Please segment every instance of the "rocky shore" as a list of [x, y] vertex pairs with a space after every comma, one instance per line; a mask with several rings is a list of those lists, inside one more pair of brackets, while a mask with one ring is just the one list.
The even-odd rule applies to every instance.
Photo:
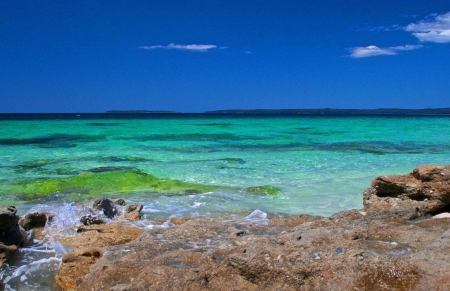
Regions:
[[[84, 219], [84, 226], [79, 227], [76, 236], [60, 238], [60, 242], [74, 250], [65, 255], [55, 280], [59, 290], [318, 290], [448, 290], [450, 280], [450, 165], [438, 166], [425, 165], [416, 168], [412, 173], [405, 175], [391, 175], [377, 177], [363, 194], [364, 209], [339, 212], [329, 217], [302, 215], [291, 217], [273, 217], [268, 219], [264, 213], [256, 211], [246, 217], [239, 218], [219, 219], [201, 217], [191, 218], [172, 218], [170, 226], [142, 230], [132, 225], [127, 221], [139, 219], [140, 205], [127, 206], [119, 200], [100, 199], [93, 202], [93, 208], [110, 214], [114, 222], [106, 223], [94, 214]], [[0, 209], [1, 220], [0, 259], [2, 264], [12, 252], [26, 242], [25, 229], [35, 228], [36, 233], [47, 223], [51, 223], [51, 213], [30, 214], [19, 223], [15, 207]], [[11, 223], [5, 223], [5, 216]]]

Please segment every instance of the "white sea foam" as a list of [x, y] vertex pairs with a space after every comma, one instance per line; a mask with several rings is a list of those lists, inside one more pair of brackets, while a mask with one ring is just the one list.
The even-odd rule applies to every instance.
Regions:
[[264, 224], [264, 225], [268, 224], [267, 213], [264, 212], [258, 209], [257, 209], [252, 212], [252, 213], [245, 217], [245, 219], [253, 223], [257, 223]]

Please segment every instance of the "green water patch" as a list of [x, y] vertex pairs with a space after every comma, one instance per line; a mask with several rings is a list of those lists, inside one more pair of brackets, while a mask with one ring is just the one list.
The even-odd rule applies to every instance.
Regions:
[[234, 187], [225, 187], [213, 185], [206, 185], [186, 182], [175, 179], [159, 178], [137, 169], [120, 168], [110, 167], [101, 167], [81, 172], [80, 174], [68, 177], [62, 177], [31, 179], [20, 179], [12, 182], [8, 181], [4, 182], [0, 189], [5, 192], [14, 195], [21, 200], [28, 201], [57, 195], [65, 197], [70, 200], [81, 201], [104, 195], [122, 196], [137, 193], [144, 193], [147, 195], [166, 195], [168, 196], [197, 194], [210, 192], [215, 190], [232, 191], [243, 191], [250, 194], [263, 195], [277, 195], [282, 191], [272, 186], [260, 186], [241, 189]]
[[52, 135], [42, 136], [38, 137], [26, 138], [6, 138], [0, 139], [0, 145], [11, 146], [23, 146], [30, 145], [37, 146], [43, 148], [67, 148], [76, 147], [78, 143], [96, 142], [105, 139], [105, 136], [99, 135], [82, 135], [60, 134], [54, 134]]

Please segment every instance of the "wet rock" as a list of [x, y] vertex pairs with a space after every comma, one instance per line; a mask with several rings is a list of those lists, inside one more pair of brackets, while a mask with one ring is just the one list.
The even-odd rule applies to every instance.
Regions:
[[5, 245], [2, 243], [0, 243], [0, 267], [2, 266], [4, 262], [8, 260], [13, 253], [17, 250], [17, 246], [13, 245]]
[[364, 210], [369, 211], [384, 211], [396, 213], [406, 219], [411, 219], [428, 215], [433, 215], [446, 211], [446, 207], [450, 205], [450, 165], [435, 166], [429, 165], [424, 165], [414, 169], [412, 173], [405, 175], [394, 175], [382, 176], [375, 178], [370, 187], [364, 192], [363, 197]]
[[83, 216], [80, 220], [80, 222], [84, 225], [101, 224], [105, 224], [106, 222], [98, 216], [86, 215], [88, 216]]
[[54, 215], [48, 212], [36, 212], [34, 213], [29, 213], [19, 220], [19, 225], [20, 225], [26, 230], [28, 230], [39, 227], [45, 227], [47, 221], [52, 219], [53, 216]]
[[140, 220], [140, 212], [142, 211], [143, 207], [143, 205], [141, 204], [133, 204], [126, 206], [126, 207], [123, 215], [124, 219], [132, 221]]
[[14, 245], [18, 246], [22, 246], [27, 243], [27, 239], [28, 240], [26, 231], [18, 224], [19, 220], [19, 216], [17, 216], [17, 210], [15, 206], [0, 206], [0, 242], [7, 246]]
[[95, 199], [93, 203], [93, 208], [94, 208], [103, 212], [106, 217], [111, 219], [117, 215], [117, 209], [114, 202], [111, 200], [105, 197], [101, 197], [96, 199]]
[[0, 234], [3, 233], [9, 233], [15, 230], [15, 228], [20, 218], [16, 215], [17, 211], [17, 210], [15, 206], [0, 206]]
[[[133, 221], [140, 220], [140, 213], [143, 208], [143, 205], [138, 203], [134, 204], [127, 205], [125, 201], [121, 198], [117, 199], [111, 199], [104, 197], [95, 199], [93, 203], [93, 208], [97, 210], [103, 211], [105, 216], [110, 219], [116, 219], [118, 220], [123, 219]], [[88, 218], [90, 217], [85, 217], [82, 222], [86, 225], [86, 223], [93, 222], [94, 217]]]

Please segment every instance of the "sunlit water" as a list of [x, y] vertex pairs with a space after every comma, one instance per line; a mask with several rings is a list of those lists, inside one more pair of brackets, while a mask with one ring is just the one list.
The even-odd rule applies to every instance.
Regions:
[[[121, 197], [130, 202], [138, 202], [144, 205], [142, 227], [153, 226], [173, 216], [193, 216], [200, 215], [224, 217], [234, 214], [247, 214], [258, 208], [265, 213], [330, 215], [338, 211], [362, 207], [362, 192], [377, 175], [410, 172], [415, 166], [423, 164], [444, 164], [450, 162], [450, 117], [291, 117], [235, 117], [188, 115], [168, 116], [148, 116], [134, 119], [118, 117], [74, 116], [70, 118], [23, 120], [0, 120], [0, 203], [17, 206], [21, 216], [29, 211], [50, 210], [58, 213], [66, 225], [56, 223], [47, 229], [47, 240], [21, 250], [15, 260], [0, 273], [7, 289], [33, 290], [33, 284], [45, 284], [52, 281], [55, 272], [46, 279], [36, 279], [41, 264], [50, 270], [56, 269], [65, 250], [51, 239], [55, 234], [74, 229], [82, 212], [75, 204], [84, 201], [84, 196], [94, 197], [105, 194], [111, 197]], [[88, 185], [70, 190], [52, 192], [46, 188], [35, 195], [22, 187], [48, 179], [70, 179], [85, 172], [100, 167], [134, 170], [160, 178], [168, 178], [202, 186], [214, 186], [212, 191], [180, 191], [172, 193], [166, 190], [146, 189], [127, 185], [117, 191], [91, 191]], [[273, 195], [245, 190], [255, 186], [269, 186], [278, 192]]]

